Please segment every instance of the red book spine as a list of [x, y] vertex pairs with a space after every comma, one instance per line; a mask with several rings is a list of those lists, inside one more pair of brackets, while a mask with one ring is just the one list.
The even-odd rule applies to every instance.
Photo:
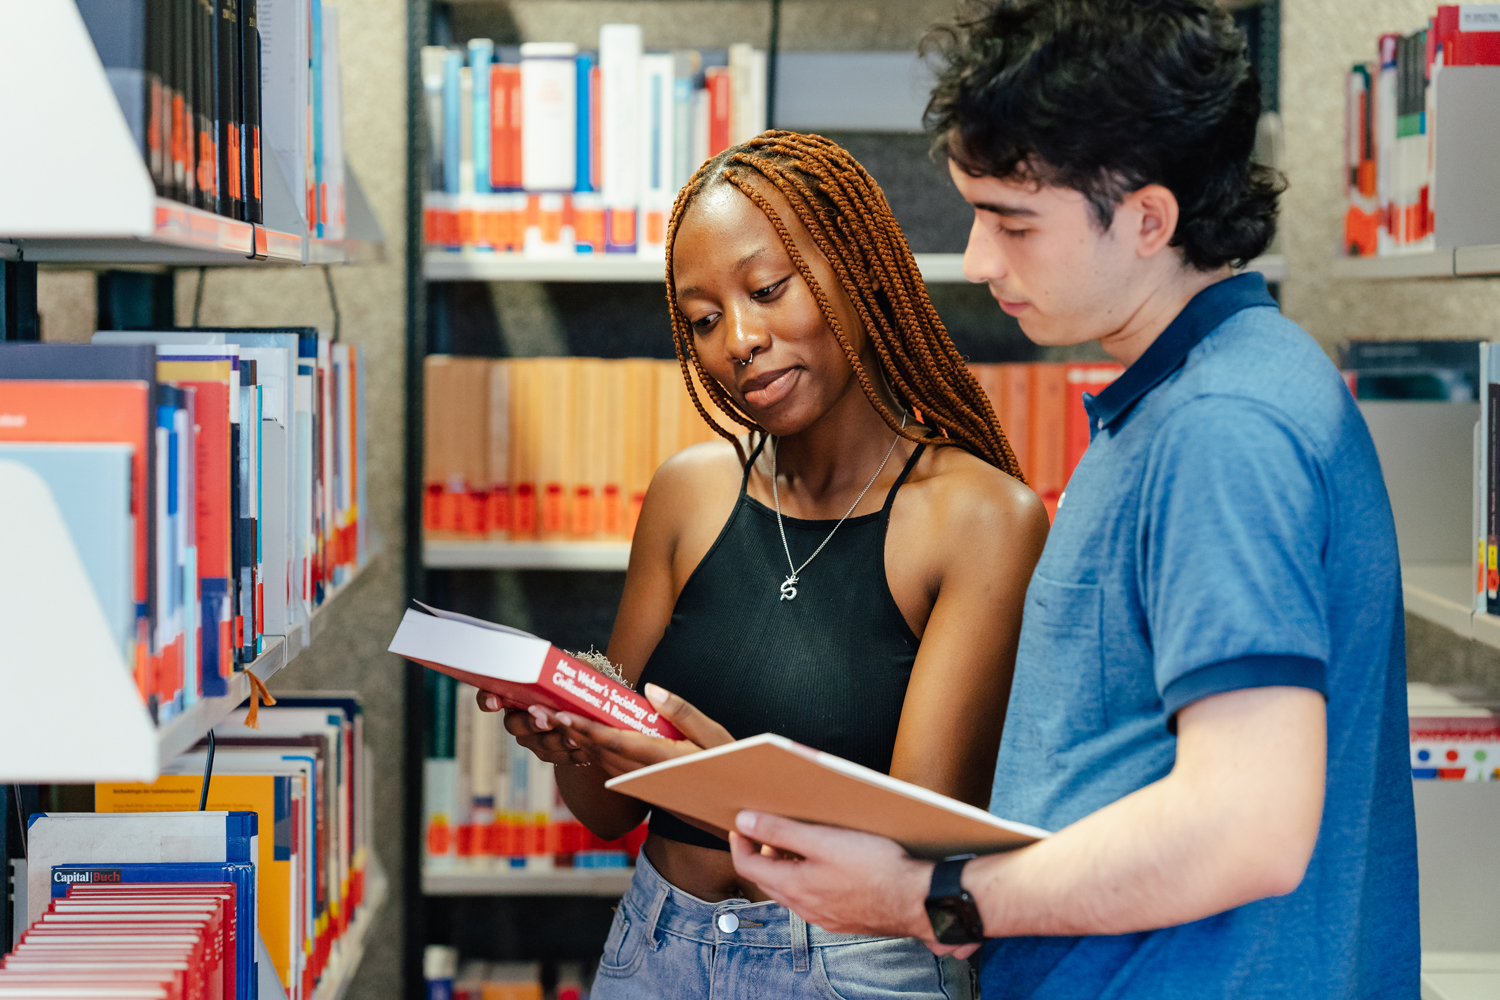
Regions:
[[730, 144], [731, 83], [730, 73], [727, 67], [709, 67], [705, 73], [706, 87], [708, 91], [710, 104], [709, 117], [709, 156], [714, 156], [728, 148]]

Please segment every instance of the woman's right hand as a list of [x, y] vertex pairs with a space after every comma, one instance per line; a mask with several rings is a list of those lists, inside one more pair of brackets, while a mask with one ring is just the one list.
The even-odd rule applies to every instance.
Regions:
[[505, 708], [504, 727], [522, 747], [532, 752], [544, 762], [557, 765], [587, 765], [593, 763], [592, 754], [588, 751], [567, 746], [567, 736], [559, 729], [553, 728], [539, 708], [534, 711], [504, 705], [498, 695], [481, 690], [476, 695], [481, 711], [492, 712]]

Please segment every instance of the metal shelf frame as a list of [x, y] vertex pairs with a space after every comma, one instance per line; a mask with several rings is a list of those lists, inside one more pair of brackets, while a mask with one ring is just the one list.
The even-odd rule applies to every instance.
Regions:
[[546, 871], [465, 865], [446, 869], [424, 869], [422, 873], [422, 892], [431, 896], [579, 896], [620, 897], [627, 891], [634, 874], [634, 868], [562, 868]]

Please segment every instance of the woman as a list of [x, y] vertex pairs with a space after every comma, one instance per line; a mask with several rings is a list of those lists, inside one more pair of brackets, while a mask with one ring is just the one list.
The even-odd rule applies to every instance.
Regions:
[[[606, 778], [661, 760], [769, 730], [982, 807], [987, 801], [1011, 678], [1024, 593], [1048, 527], [1042, 504], [1027, 488], [991, 408], [936, 316], [907, 245], [876, 183], [843, 149], [821, 137], [770, 131], [707, 162], [678, 196], [668, 235], [667, 291], [678, 357], [719, 411], [750, 432], [680, 452], [658, 469], [642, 508], [608, 656], [690, 739], [678, 742], [656, 740], [537, 708], [507, 713], [506, 728], [556, 769], [560, 789], [576, 817], [602, 837], [620, 837], [647, 816], [645, 804], [603, 788]], [[808, 925], [736, 875], [722, 832], [656, 810], [632, 887], [617, 911], [592, 995], [597, 998], [721, 996], [726, 979], [752, 984], [757, 995], [843, 997], [896, 994], [952, 999], [972, 995], [964, 963], [935, 957], [915, 939], [875, 939], [829, 934]], [[700, 413], [718, 428], [688, 377]], [[499, 709], [495, 696], [480, 694], [483, 708]]]

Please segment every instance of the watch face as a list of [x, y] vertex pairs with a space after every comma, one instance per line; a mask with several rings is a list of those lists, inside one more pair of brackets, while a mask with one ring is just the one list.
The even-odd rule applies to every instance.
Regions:
[[978, 914], [971, 899], [966, 895], [930, 898], [926, 902], [926, 908], [937, 942], [941, 944], [952, 945], [975, 943], [983, 941], [982, 927], [978, 926]]

